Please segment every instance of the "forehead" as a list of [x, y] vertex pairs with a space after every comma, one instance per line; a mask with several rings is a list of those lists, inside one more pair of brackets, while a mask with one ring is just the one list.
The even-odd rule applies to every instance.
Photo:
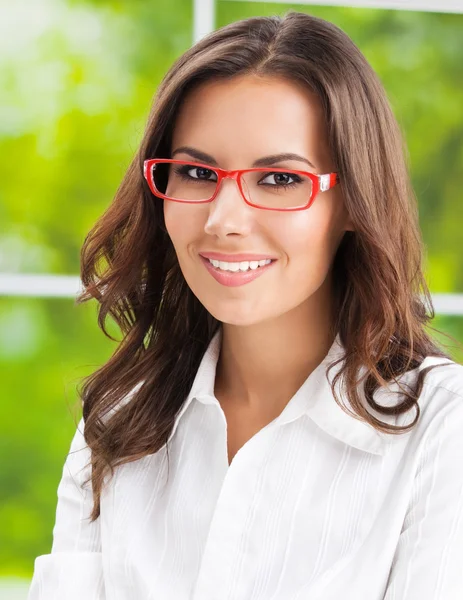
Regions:
[[223, 168], [239, 168], [238, 162], [249, 162], [261, 156], [285, 151], [305, 154], [315, 164], [327, 159], [327, 145], [325, 121], [320, 101], [316, 95], [298, 84], [281, 78], [247, 75], [225, 80], [213, 80], [201, 84], [186, 95], [179, 109], [173, 131], [172, 150], [181, 145], [192, 145], [213, 155]]

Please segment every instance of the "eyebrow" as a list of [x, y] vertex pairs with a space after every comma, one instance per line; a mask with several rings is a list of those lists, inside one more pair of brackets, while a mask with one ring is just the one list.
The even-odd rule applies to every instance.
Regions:
[[[270, 166], [283, 161], [293, 160], [303, 162], [307, 164], [315, 170], [315, 166], [306, 158], [294, 153], [281, 153], [277, 154], [271, 155], [260, 158], [253, 162], [252, 167], [259, 167]], [[181, 146], [172, 153], [172, 157], [178, 153], [186, 153], [193, 157], [193, 158], [213, 166], [219, 166], [216, 160], [210, 155], [204, 152], [189, 146]]]

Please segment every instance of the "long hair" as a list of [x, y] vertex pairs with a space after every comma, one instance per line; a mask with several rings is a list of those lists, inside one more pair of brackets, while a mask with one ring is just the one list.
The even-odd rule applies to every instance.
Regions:
[[[210, 33], [179, 57], [164, 77], [156, 93], [142, 141], [109, 207], [99, 218], [86, 237], [81, 250], [81, 279], [85, 290], [77, 297], [77, 304], [96, 298], [98, 302], [98, 324], [106, 336], [115, 341], [104, 326], [108, 315], [115, 320], [123, 335], [111, 359], [84, 380], [80, 394], [85, 425], [85, 440], [91, 451], [91, 476], [93, 495], [92, 522], [100, 515], [100, 497], [106, 473], [114, 474], [114, 467], [159, 451], [167, 442], [176, 417], [189, 392], [201, 360], [213, 335], [221, 325], [193, 295], [183, 276], [164, 222], [162, 201], [152, 195], [143, 176], [143, 161], [148, 158], [170, 156], [172, 133], [178, 108], [188, 92], [207, 80], [223, 80], [246, 74], [268, 77], [280, 77], [302, 85], [319, 96], [328, 127], [329, 144], [347, 208], [356, 231], [346, 231], [333, 263], [335, 329], [345, 349], [345, 361], [333, 384], [333, 394], [337, 377], [344, 375], [348, 399], [356, 416], [384, 433], [399, 434], [413, 428], [419, 417], [418, 399], [428, 368], [421, 370], [415, 389], [403, 390], [404, 398], [394, 407], [381, 407], [373, 398], [374, 391], [420, 365], [427, 355], [452, 358], [439, 348], [425, 329], [435, 313], [422, 269], [424, 250], [419, 228], [417, 203], [409, 179], [404, 141], [380, 81], [362, 53], [343, 31], [325, 20], [290, 10], [282, 16], [254, 17], [235, 22]], [[395, 427], [373, 417], [362, 404], [358, 389], [360, 368], [366, 368], [363, 391], [369, 405], [384, 415], [400, 415], [415, 407], [416, 419], [407, 427]]]

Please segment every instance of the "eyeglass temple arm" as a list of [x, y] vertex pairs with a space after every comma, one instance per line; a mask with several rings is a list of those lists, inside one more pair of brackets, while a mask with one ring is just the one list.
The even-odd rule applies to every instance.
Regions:
[[329, 174], [319, 175], [319, 188], [321, 192], [326, 191], [333, 187], [338, 181], [336, 173], [333, 173]]

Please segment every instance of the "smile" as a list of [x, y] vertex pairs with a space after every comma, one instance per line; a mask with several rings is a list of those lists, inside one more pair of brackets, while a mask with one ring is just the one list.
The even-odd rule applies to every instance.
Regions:
[[216, 281], [225, 286], [231, 287], [240, 286], [250, 282], [269, 271], [277, 260], [273, 260], [269, 259], [258, 261], [226, 262], [211, 260], [201, 256], [200, 257], [206, 268]]
[[211, 264], [215, 267], [223, 271], [239, 272], [245, 272], [249, 270], [249, 269], [254, 270], [261, 267], [271, 263], [273, 261], [270, 259], [266, 259], [259, 261], [252, 261], [230, 262], [221, 261], [208, 259]]

